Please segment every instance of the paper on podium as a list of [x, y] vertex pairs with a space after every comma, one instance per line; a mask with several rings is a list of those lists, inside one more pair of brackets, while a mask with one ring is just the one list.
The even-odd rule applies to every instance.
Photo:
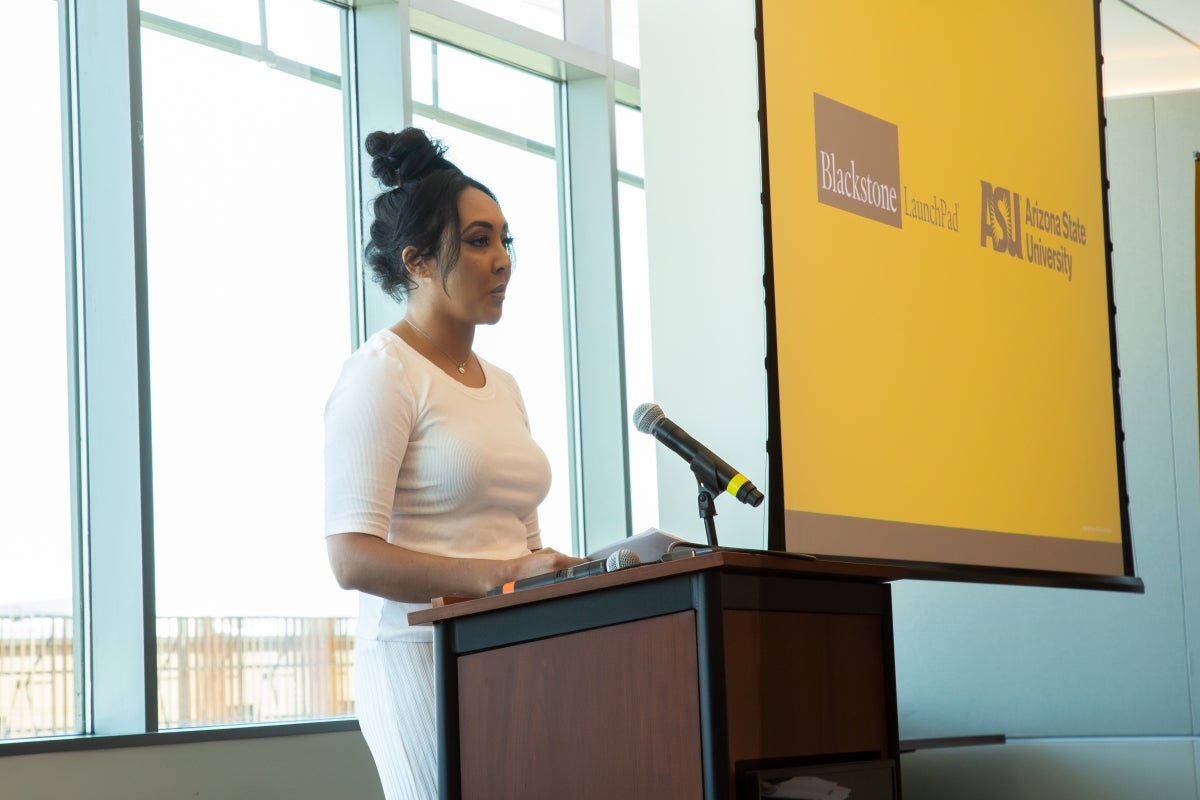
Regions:
[[760, 782], [760, 792], [762, 797], [783, 798], [791, 798], [799, 800], [844, 800], [850, 797], [851, 790], [831, 781], [814, 776], [796, 776], [779, 783], [767, 782]]
[[[642, 563], [658, 562], [676, 543], [687, 543], [687, 541], [653, 527], [640, 533], [622, 539], [588, 554], [586, 559], [593, 560], [600, 560], [605, 559], [614, 552], [624, 549], [631, 550], [636, 553]], [[692, 545], [698, 547], [702, 545]]]

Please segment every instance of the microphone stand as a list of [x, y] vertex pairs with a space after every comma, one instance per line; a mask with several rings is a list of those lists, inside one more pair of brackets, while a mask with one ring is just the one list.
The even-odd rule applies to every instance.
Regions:
[[703, 521], [707, 543], [711, 547], [718, 547], [718, 542], [714, 518], [716, 514], [715, 502], [716, 496], [720, 491], [715, 491], [711, 488], [716, 485], [716, 467], [702, 455], [696, 455], [690, 463], [691, 468], [696, 477], [698, 486], [698, 505], [699, 515]]
[[716, 514], [715, 505], [715, 499], [704, 484], [700, 481], [698, 497], [699, 515], [703, 519], [707, 542], [710, 547], [718, 547], [715, 524], [713, 518]]

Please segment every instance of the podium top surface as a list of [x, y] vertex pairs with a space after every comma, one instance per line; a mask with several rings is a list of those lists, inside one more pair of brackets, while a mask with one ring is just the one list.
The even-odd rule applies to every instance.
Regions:
[[431, 624], [480, 613], [628, 584], [707, 570], [785, 574], [800, 578], [878, 583], [887, 582], [907, 577], [904, 568], [894, 564], [880, 564], [818, 559], [781, 553], [725, 550], [663, 562], [653, 562], [613, 572], [569, 580], [522, 590], [507, 594], [468, 599], [460, 599], [408, 614], [411, 625]]

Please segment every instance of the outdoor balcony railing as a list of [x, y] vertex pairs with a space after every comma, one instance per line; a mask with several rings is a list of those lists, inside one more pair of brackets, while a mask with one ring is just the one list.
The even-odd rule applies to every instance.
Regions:
[[[157, 622], [158, 712], [160, 729], [289, 721], [349, 716], [354, 713], [352, 686], [354, 619], [341, 618], [211, 617], [160, 617]], [[0, 617], [0, 740], [79, 733], [76, 696], [77, 682], [72, 618], [60, 616]]]

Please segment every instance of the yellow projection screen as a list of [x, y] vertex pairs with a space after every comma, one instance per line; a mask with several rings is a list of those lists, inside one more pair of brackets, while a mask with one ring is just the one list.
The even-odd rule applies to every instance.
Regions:
[[1095, 0], [1015, 0], [1010, 3], [758, 0], [758, 21], [771, 388], [772, 549], [925, 566], [928, 577], [1141, 590], [1133, 574], [1117, 394], [1098, 49], [1098, 11]]

